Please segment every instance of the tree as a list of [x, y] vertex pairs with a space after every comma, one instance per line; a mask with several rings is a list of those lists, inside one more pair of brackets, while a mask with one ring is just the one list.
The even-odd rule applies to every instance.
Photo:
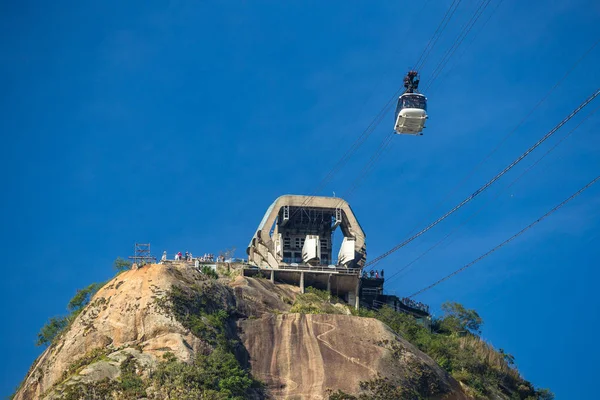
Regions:
[[131, 261], [126, 260], [120, 257], [117, 257], [113, 263], [113, 268], [120, 272], [121, 272], [127, 269], [130, 269], [132, 265]]
[[555, 399], [555, 395], [548, 389], [545, 388], [541, 389], [536, 390], [536, 394], [537, 394], [539, 400], [553, 400]]
[[105, 284], [103, 283], [92, 283], [92, 284], [83, 289], [78, 289], [75, 296], [70, 300], [67, 306], [67, 309], [72, 312], [77, 312], [87, 305], [96, 292]]
[[38, 339], [36, 343], [37, 346], [45, 345], [49, 345], [63, 330], [67, 326], [69, 322], [69, 318], [60, 316], [61, 317], [54, 317], [50, 318], [48, 322], [43, 326], [38, 334]]
[[440, 322], [440, 326], [444, 329], [454, 332], [469, 331], [472, 333], [480, 333], [480, 328], [483, 323], [482, 319], [475, 310], [467, 309], [461, 304], [454, 302], [445, 302], [441, 307], [444, 312], [444, 316]]
[[514, 356], [510, 354], [505, 352], [503, 349], [499, 349], [498, 351], [503, 357], [509, 366], [515, 366], [515, 360]]

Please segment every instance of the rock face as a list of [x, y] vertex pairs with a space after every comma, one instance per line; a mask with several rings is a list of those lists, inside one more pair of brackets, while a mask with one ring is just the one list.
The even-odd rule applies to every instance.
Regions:
[[347, 393], [356, 393], [359, 382], [375, 379], [378, 375], [389, 377], [406, 387], [413, 387], [431, 398], [465, 398], [457, 388], [457, 384], [442, 371], [432, 360], [409, 343], [398, 337], [378, 320], [342, 315], [283, 314], [279, 315], [266, 315], [259, 319], [249, 319], [240, 321], [243, 342], [250, 354], [253, 374], [268, 385], [274, 398], [291, 399], [323, 399], [327, 389], [340, 389]]
[[[433, 360], [399, 337], [377, 320], [346, 315], [309, 315], [288, 313], [299, 289], [286, 285], [274, 285], [263, 279], [237, 277], [233, 280], [226, 278], [214, 283], [211, 293], [215, 300], [228, 308], [237, 310], [239, 334], [249, 356], [253, 375], [266, 384], [268, 397], [279, 399], [326, 399], [326, 389], [340, 389], [348, 393], [358, 393], [359, 383], [379, 376], [388, 377], [399, 384], [417, 387], [430, 398], [467, 399], [458, 384], [437, 366]], [[93, 298], [71, 325], [34, 363], [14, 399], [60, 398], [60, 388], [73, 383], [113, 379], [119, 376], [119, 365], [126, 357], [132, 357], [149, 371], [165, 352], [172, 352], [180, 361], [191, 362], [197, 352], [211, 352], [210, 346], [183, 326], [159, 304], [172, 286], [199, 288], [207, 278], [193, 268], [182, 263], [147, 266], [120, 274], [105, 285]], [[102, 352], [102, 357], [94, 357], [95, 352]]]

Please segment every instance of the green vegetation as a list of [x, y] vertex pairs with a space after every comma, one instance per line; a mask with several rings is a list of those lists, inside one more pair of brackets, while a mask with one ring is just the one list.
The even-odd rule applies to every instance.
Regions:
[[77, 360], [73, 363], [63, 372], [62, 381], [74, 374], [79, 372], [82, 368], [95, 362], [105, 358], [109, 350], [105, 348], [96, 348], [87, 353], [82, 357]]
[[85, 288], [77, 290], [76, 295], [71, 299], [67, 305], [68, 310], [73, 313], [79, 313], [89, 302], [95, 293], [103, 286], [104, 286], [105, 282], [100, 283], [93, 283]]
[[137, 399], [141, 397], [145, 397], [148, 384], [138, 375], [137, 371], [140, 369], [133, 355], [128, 355], [126, 359], [121, 363], [120, 367], [121, 373], [118, 382], [118, 389], [123, 395], [124, 399]]
[[118, 382], [112, 381], [108, 378], [106, 378], [99, 381], [82, 384], [68, 385], [62, 394], [61, 399], [66, 400], [78, 400], [82, 399], [91, 400], [103, 400], [113, 398], [112, 394], [118, 389]]
[[219, 276], [218, 276], [217, 272], [210, 267], [206, 265], [203, 265], [201, 268], [201, 272], [205, 275], [213, 279], [218, 279]]
[[119, 272], [119, 273], [124, 271], [130, 269], [132, 265], [131, 261], [126, 260], [120, 257], [117, 257], [113, 263], [113, 268]]
[[[320, 290], [310, 286], [308, 286], [305, 290], [307, 294], [313, 294], [317, 297], [322, 301], [330, 301], [331, 296], [328, 292], [324, 290]], [[338, 300], [336, 297], [336, 301]]]
[[66, 330], [83, 309], [89, 302], [93, 296], [105, 283], [93, 283], [85, 288], [77, 290], [75, 296], [68, 302], [67, 307], [69, 314], [62, 316], [51, 317], [48, 322], [40, 329], [36, 343], [37, 346], [50, 345], [62, 332]]
[[205, 281], [203, 285], [193, 285], [191, 289], [173, 286], [167, 295], [168, 304], [171, 312], [179, 322], [197, 336], [215, 347], [209, 355], [198, 354], [194, 363], [190, 365], [180, 362], [173, 355], [168, 355], [152, 375], [153, 379], [162, 393], [170, 398], [187, 399], [205, 398], [210, 399], [246, 399], [250, 390], [261, 390], [262, 384], [252, 378], [248, 370], [241, 365], [233, 353], [242, 346], [237, 339], [231, 313], [235, 310], [226, 309], [223, 302], [218, 302], [222, 295], [219, 291], [225, 289], [210, 281]]
[[70, 321], [68, 316], [58, 316], [54, 317], [51, 317], [47, 323], [40, 329], [36, 343], [37, 346], [48, 345], [69, 325]]
[[448, 302], [441, 305], [445, 316], [437, 322], [439, 322], [437, 330], [440, 332], [452, 333], [453, 332], [462, 333], [468, 331], [474, 334], [480, 334], [480, 328], [483, 323], [482, 319], [475, 310], [470, 310], [458, 303], [454, 302]]
[[[248, 369], [243, 367], [234, 355], [241, 345], [235, 334], [235, 329], [230, 314], [235, 310], [228, 310], [225, 305], [224, 297], [228, 295], [225, 288], [210, 279], [199, 284], [183, 288], [174, 285], [159, 305], [170, 312], [181, 324], [213, 347], [209, 354], [198, 353], [193, 363], [189, 364], [178, 360], [172, 353], [166, 353], [155, 369], [144, 374], [134, 357], [130, 355], [121, 363], [121, 375], [115, 380], [104, 379], [96, 382], [65, 385], [63, 398], [67, 400], [84, 398], [89, 399], [102, 399], [115, 397], [121, 399], [137, 399], [141, 397], [151, 399], [201, 399], [223, 400], [227, 399], [242, 400], [262, 391], [262, 384], [251, 377]], [[69, 367], [65, 374], [64, 378], [76, 373], [84, 367], [103, 358], [106, 354], [102, 348], [88, 354]]]
[[257, 388], [261, 385], [252, 379], [246, 370], [242, 368], [232, 352], [222, 346], [218, 346], [208, 355], [199, 354], [191, 365], [178, 361], [170, 352], [164, 355], [165, 360], [160, 363], [157, 368], [151, 375], [152, 382], [157, 389], [156, 398], [199, 399], [209, 399], [220, 400], [233, 399], [240, 400], [248, 398], [248, 393], [253, 387]]
[[155, 369], [144, 375], [134, 356], [130, 355], [120, 364], [121, 375], [115, 380], [104, 379], [96, 382], [66, 385], [62, 394], [64, 400], [119, 398], [117, 399], [136, 399], [140, 398], [157, 399], [176, 399], [185, 400], [200, 399], [223, 400], [242, 400], [248, 398], [248, 392], [254, 388], [259, 389], [260, 385], [250, 377], [246, 370], [242, 368], [233, 354], [221, 346], [219, 346], [208, 355], [198, 354], [193, 363], [189, 364], [180, 361], [171, 353], [166, 353]]
[[225, 339], [226, 327], [226, 323], [229, 317], [229, 312], [218, 302], [219, 296], [217, 286], [212, 284], [201, 285], [194, 285], [189, 289], [183, 289], [177, 286], [173, 286], [166, 296], [168, 309], [183, 326], [189, 329], [196, 336], [214, 345]]
[[[523, 379], [514, 366], [514, 357], [502, 351], [498, 351], [478, 337], [483, 321], [476, 311], [467, 309], [457, 303], [445, 303], [442, 307], [445, 316], [432, 321], [432, 330], [427, 329], [410, 315], [396, 312], [390, 308], [385, 307], [377, 311], [368, 311], [364, 310], [354, 311], [354, 315], [375, 318], [385, 323], [395, 332], [416, 346], [435, 360], [439, 365], [456, 379], [467, 385], [469, 394], [477, 398], [489, 398], [501, 393], [515, 400], [552, 400], [555, 396], [546, 389], [535, 389], [531, 383]], [[389, 382], [377, 380], [361, 383], [362, 394], [357, 397], [348, 395], [342, 392], [330, 393], [330, 399], [340, 400], [345, 399], [375, 399], [388, 398], [381, 394], [390, 392]], [[404, 398], [420, 398], [409, 395]]]
[[[83, 289], [78, 289], [74, 297], [68, 302], [67, 307], [69, 314], [62, 316], [51, 317], [48, 322], [40, 329], [36, 343], [37, 346], [50, 345], [62, 332], [66, 330], [83, 309], [87, 305], [98, 290], [104, 286], [106, 282], [93, 283]], [[113, 263], [113, 267], [120, 273], [131, 267], [131, 262], [119, 257]]]
[[[129, 355], [122, 362], [120, 366], [120, 376], [115, 380], [110, 380], [106, 378], [99, 381], [64, 385], [64, 390], [61, 398], [65, 400], [94, 399], [104, 399], [113, 398], [113, 394], [118, 394], [117, 399], [131, 400], [146, 396], [146, 390], [150, 385], [150, 381], [141, 377], [141, 369], [136, 361], [134, 356]], [[74, 373], [79, 370], [84, 366], [92, 363], [104, 357], [105, 351], [98, 349], [80, 360], [68, 370]]]
[[[244, 399], [263, 392], [262, 384], [252, 377], [246, 365], [240, 363], [245, 350], [237, 337], [234, 319], [236, 310], [228, 307], [227, 299], [231, 294], [230, 290], [217, 282], [218, 275], [211, 267], [203, 266], [201, 282], [187, 280], [187, 287], [172, 286], [165, 297], [156, 298], [156, 302], [194, 335], [209, 345], [204, 352], [199, 352], [191, 363], [180, 362], [172, 353], [166, 353], [155, 369], [144, 372], [133, 355], [128, 355], [120, 365], [121, 375], [115, 380], [104, 379], [96, 382], [63, 385], [62, 399], [103, 399], [107, 398], [132, 399], [144, 398], [153, 399], [171, 398], [182, 399]], [[502, 396], [515, 400], [553, 400], [554, 396], [548, 389], [537, 389], [520, 375], [516, 368], [514, 357], [503, 350], [496, 350], [478, 336], [484, 323], [478, 313], [457, 303], [442, 304], [443, 316], [432, 321], [430, 329], [411, 316], [385, 307], [377, 311], [355, 310], [346, 306], [326, 291], [308, 287], [306, 293], [297, 295], [289, 312], [311, 314], [344, 314], [350, 311], [353, 315], [378, 319], [433, 359], [442, 368], [465, 386], [467, 393], [475, 398], [494, 398]], [[392, 378], [378, 377], [370, 381], [360, 383], [361, 394], [351, 396], [339, 390], [329, 392], [329, 400], [408, 399], [422, 399], [433, 390], [432, 381], [420, 371], [412, 370], [413, 374], [400, 383]], [[67, 304], [68, 314], [51, 318], [38, 333], [37, 345], [50, 345], [64, 332], [89, 303], [104, 283], [94, 283], [78, 291]], [[107, 349], [95, 349], [64, 370], [63, 381], [86, 366], [103, 359], [107, 356]], [[395, 360], [404, 359], [402, 345], [385, 342]], [[131, 263], [118, 257], [113, 264], [119, 273], [130, 267]], [[93, 305], [102, 304], [106, 299], [98, 298]]]
[[[342, 314], [346, 312], [347, 308], [346, 306], [341, 306], [341, 302], [337, 298], [330, 296], [328, 292], [311, 287], [306, 287], [306, 293], [297, 295], [295, 300], [290, 310], [291, 313], [314, 314]], [[340, 306], [334, 306], [337, 302]]]
[[406, 387], [393, 384], [388, 378], [379, 377], [367, 382], [360, 382], [360, 389], [364, 392], [356, 396], [347, 394], [340, 390], [335, 392], [328, 390], [329, 400], [376, 400], [399, 399], [413, 399], [417, 400], [424, 399], [418, 392], [411, 388]]

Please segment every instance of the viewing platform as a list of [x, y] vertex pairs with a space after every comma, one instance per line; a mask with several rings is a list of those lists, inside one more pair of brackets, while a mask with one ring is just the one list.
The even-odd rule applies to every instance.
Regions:
[[268, 268], [260, 268], [253, 266], [248, 266], [243, 269], [243, 276], [253, 277], [260, 276], [271, 280], [272, 283], [282, 283], [289, 284], [300, 287], [301, 292], [304, 293], [306, 287], [310, 286], [321, 290], [325, 290], [331, 294], [340, 298], [350, 304], [358, 308], [360, 300], [359, 298], [360, 284], [360, 268], [354, 268], [301, 265], [296, 266], [286, 265], [280, 265], [278, 269]]

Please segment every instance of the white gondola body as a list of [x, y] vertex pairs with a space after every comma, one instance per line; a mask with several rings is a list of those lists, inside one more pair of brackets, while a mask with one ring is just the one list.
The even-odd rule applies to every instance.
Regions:
[[[399, 98], [396, 113], [396, 119], [394, 129], [396, 133], [401, 134], [420, 135], [425, 127], [425, 122], [428, 117], [426, 110], [426, 99], [424, 95], [413, 93], [408, 94], [404, 94]], [[414, 100], [412, 101], [407, 101], [407, 98]]]

